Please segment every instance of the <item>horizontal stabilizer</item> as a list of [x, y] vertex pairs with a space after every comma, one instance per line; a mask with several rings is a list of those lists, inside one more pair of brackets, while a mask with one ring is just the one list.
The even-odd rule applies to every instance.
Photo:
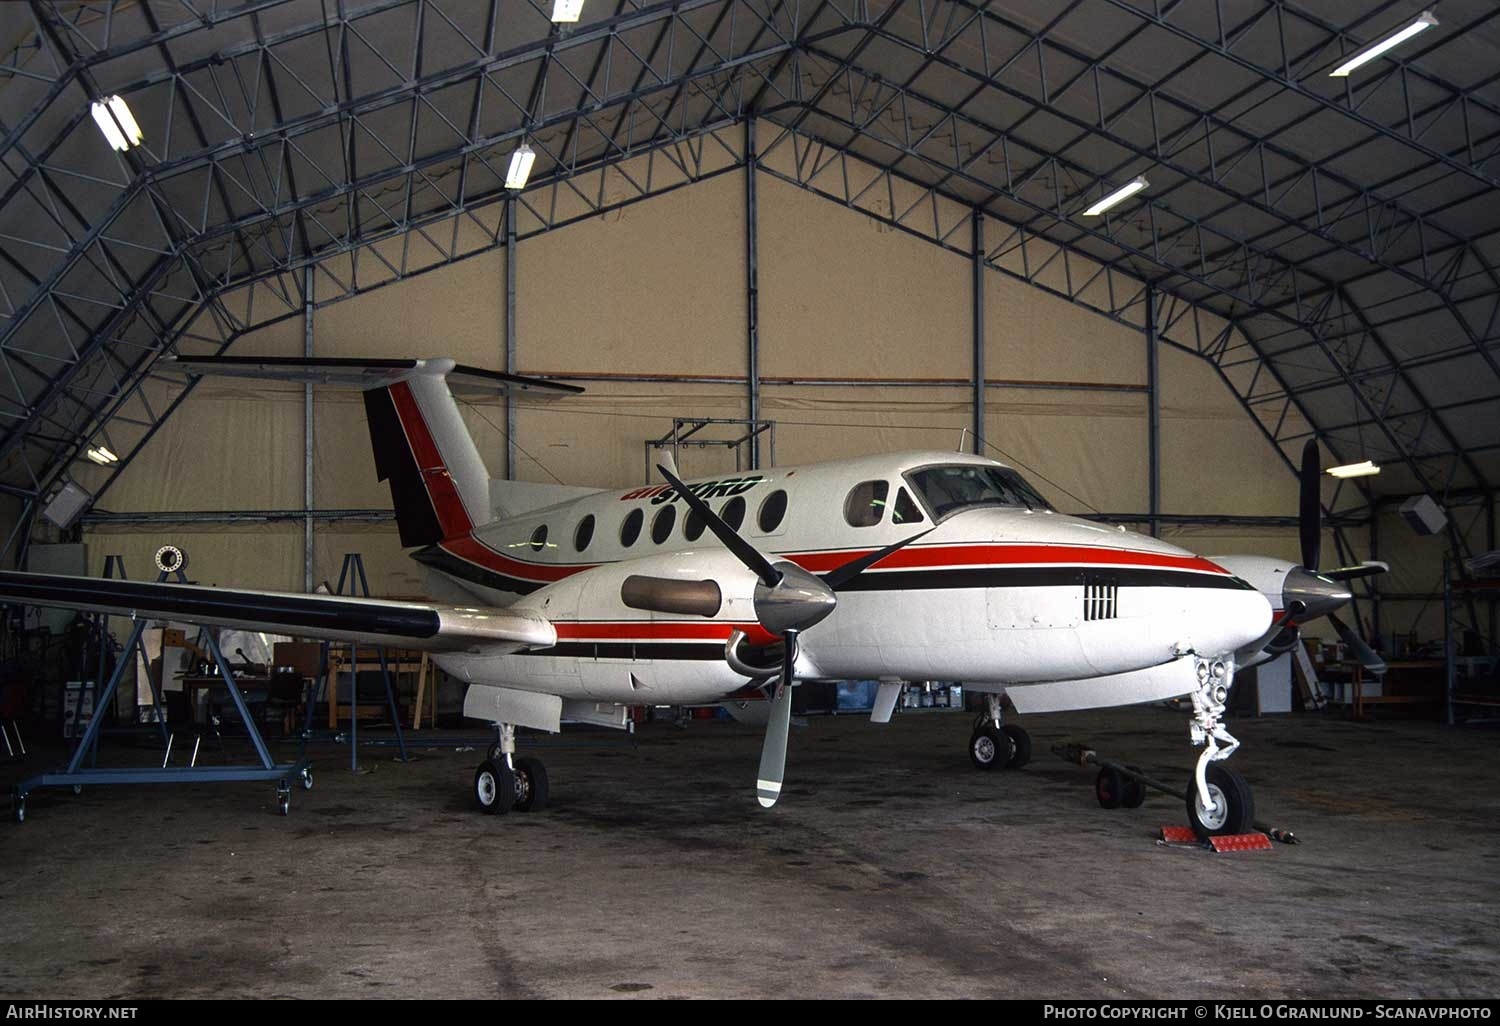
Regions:
[[386, 387], [416, 377], [445, 377], [450, 390], [455, 394], [474, 395], [502, 395], [521, 394], [536, 398], [554, 398], [584, 392], [581, 387], [542, 379], [491, 371], [459, 364], [448, 358], [420, 359], [290, 358], [220, 356], [212, 357], [174, 356], [166, 358], [171, 367], [193, 373], [275, 380], [301, 381], [358, 388], [364, 390]]
[[540, 616], [502, 608], [455, 606], [329, 595], [240, 590], [160, 582], [141, 582], [18, 572], [0, 572], [0, 602], [104, 613], [138, 619], [161, 619], [326, 640], [399, 645], [424, 650], [466, 650], [479, 646], [547, 648], [557, 643], [552, 623]]

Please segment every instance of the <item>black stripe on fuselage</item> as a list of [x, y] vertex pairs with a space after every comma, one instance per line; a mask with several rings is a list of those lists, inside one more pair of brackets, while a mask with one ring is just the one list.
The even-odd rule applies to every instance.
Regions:
[[1082, 567], [1074, 566], [979, 567], [923, 570], [880, 571], [862, 574], [839, 586], [838, 591], [887, 591], [1054, 587], [1092, 585], [1123, 587], [1202, 588], [1237, 590], [1255, 590], [1245, 582], [1229, 575], [1149, 568]]
[[296, 628], [361, 632], [401, 638], [431, 638], [439, 633], [439, 617], [437, 611], [294, 595], [254, 594], [206, 587], [9, 572], [0, 572], [0, 594], [4, 600], [44, 606], [57, 603], [112, 609], [144, 610], [149, 616], [178, 617], [192, 622], [255, 621]]

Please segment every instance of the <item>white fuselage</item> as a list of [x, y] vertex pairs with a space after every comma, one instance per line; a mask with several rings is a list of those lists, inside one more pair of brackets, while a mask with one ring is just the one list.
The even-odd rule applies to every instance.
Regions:
[[[932, 451], [737, 474], [688, 484], [729, 520], [742, 502], [741, 534], [764, 553], [820, 574], [919, 533], [923, 537], [873, 565], [839, 592], [837, 609], [800, 639], [799, 678], [945, 680], [1004, 686], [1095, 678], [1163, 665], [1188, 652], [1215, 656], [1230, 653], [1267, 632], [1272, 612], [1263, 596], [1221, 567], [1159, 540], [1041, 509], [990, 505], [941, 512], [913, 483], [910, 472], [933, 466], [1001, 466], [977, 457]], [[757, 623], [753, 602], [755, 578], [706, 531], [688, 537], [688, 507], [664, 485], [594, 495], [494, 523], [416, 553], [417, 558], [488, 602], [536, 611], [557, 626], [558, 644], [551, 649], [503, 654], [459, 653], [438, 655], [439, 666], [464, 680], [581, 699], [628, 704], [713, 702], [741, 690], [750, 678], [730, 667], [724, 649], [735, 630], [761, 646], [775, 641]], [[713, 617], [647, 612], [625, 606], [620, 587], [629, 575], [717, 581], [724, 601]], [[776, 523], [760, 515], [785, 495], [785, 512]]]

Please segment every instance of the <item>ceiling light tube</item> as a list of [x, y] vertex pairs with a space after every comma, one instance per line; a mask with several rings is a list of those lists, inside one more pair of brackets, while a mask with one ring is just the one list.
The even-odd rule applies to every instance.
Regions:
[[87, 448], [85, 455], [89, 460], [102, 466], [118, 462], [119, 457], [109, 449], [101, 444]]
[[117, 95], [113, 95], [92, 103], [91, 113], [95, 122], [113, 149], [124, 151], [141, 144], [144, 134], [125, 101]]
[[505, 187], [510, 190], [519, 190], [525, 187], [530, 175], [532, 167], [536, 158], [536, 153], [529, 145], [523, 142], [512, 155], [505, 182]]
[[1325, 473], [1337, 478], [1349, 478], [1373, 475], [1380, 473], [1380, 467], [1369, 460], [1333, 467], [1328, 469]]
[[1331, 77], [1346, 77], [1354, 70], [1371, 61], [1430, 27], [1437, 25], [1438, 21], [1431, 11], [1424, 11], [1417, 19], [1362, 50], [1329, 73]]
[[554, 0], [551, 17], [551, 21], [555, 23], [576, 23], [580, 18], [584, 0]]
[[1133, 195], [1148, 187], [1149, 183], [1143, 176], [1139, 176], [1130, 182], [1110, 193], [1085, 210], [1082, 216], [1097, 216], [1114, 207]]

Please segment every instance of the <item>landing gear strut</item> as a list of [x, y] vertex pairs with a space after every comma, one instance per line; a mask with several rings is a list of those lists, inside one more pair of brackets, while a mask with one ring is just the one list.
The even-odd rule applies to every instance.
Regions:
[[515, 758], [515, 729], [513, 724], [498, 723], [496, 727], [497, 740], [489, 749], [488, 756], [476, 769], [473, 788], [475, 801], [481, 811], [489, 814], [502, 815], [510, 811], [524, 812], [541, 811], [549, 801], [549, 785], [546, 771], [542, 761], [531, 757]]
[[969, 744], [969, 756], [974, 766], [982, 770], [1005, 769], [1018, 769], [1030, 762], [1032, 746], [1029, 734], [1019, 726], [1003, 724], [1003, 707], [1001, 694], [986, 694], [987, 709], [976, 718]]
[[1240, 774], [1220, 764], [1239, 748], [1239, 743], [1221, 723], [1234, 671], [1232, 659], [1199, 659], [1195, 660], [1198, 689], [1192, 693], [1193, 717], [1190, 732], [1192, 744], [1206, 746], [1196, 763], [1193, 781], [1186, 790], [1185, 799], [1190, 825], [1199, 837], [1247, 833], [1254, 828], [1254, 801], [1250, 786]]

